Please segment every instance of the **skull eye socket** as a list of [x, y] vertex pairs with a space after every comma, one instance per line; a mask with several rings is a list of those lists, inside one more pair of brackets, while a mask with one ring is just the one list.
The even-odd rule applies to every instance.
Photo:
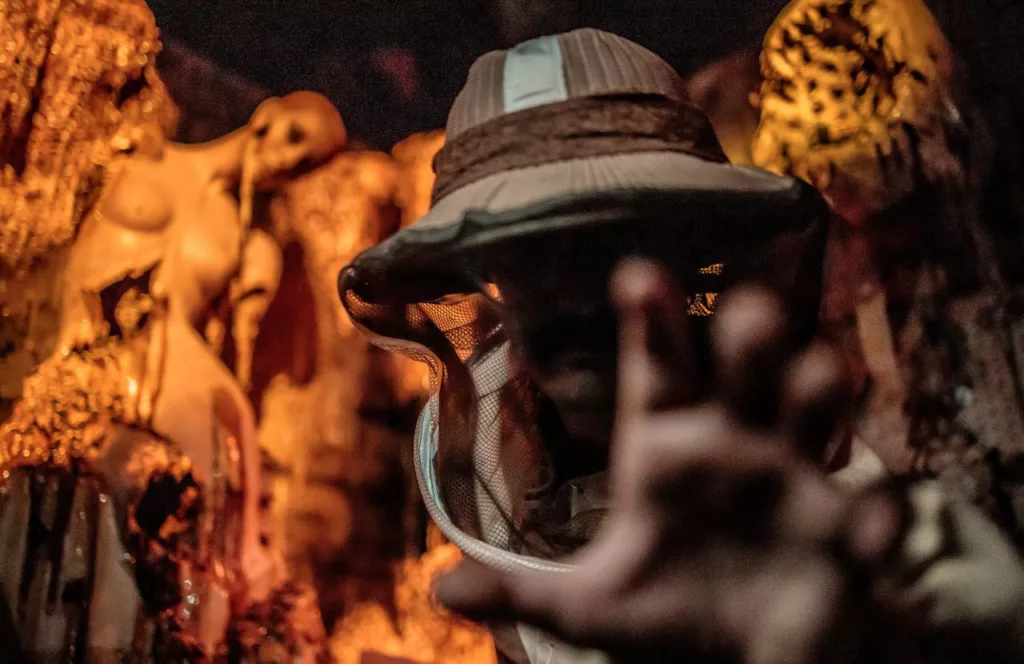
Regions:
[[269, 131], [269, 125], [262, 125], [256, 129], [254, 133], [257, 138], [265, 138]]
[[287, 139], [289, 144], [296, 145], [302, 143], [305, 139], [305, 133], [300, 127], [292, 126], [289, 130]]

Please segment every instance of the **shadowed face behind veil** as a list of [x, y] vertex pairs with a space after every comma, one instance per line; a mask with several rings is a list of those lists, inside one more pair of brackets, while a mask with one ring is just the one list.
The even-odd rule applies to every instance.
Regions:
[[[504, 325], [516, 356], [543, 396], [551, 401], [569, 438], [592, 448], [590, 452], [605, 457], [612, 433], [616, 394], [618, 347], [618, 321], [608, 294], [609, 280], [618, 262], [632, 255], [652, 255], [670, 265], [683, 283], [692, 282], [695, 270], [656, 248], [657, 230], [632, 230], [631, 237], [584, 228], [544, 239], [521, 239], [510, 243], [487, 259], [490, 276], [500, 294]], [[691, 317], [691, 327], [699, 337], [702, 333], [702, 317]]]

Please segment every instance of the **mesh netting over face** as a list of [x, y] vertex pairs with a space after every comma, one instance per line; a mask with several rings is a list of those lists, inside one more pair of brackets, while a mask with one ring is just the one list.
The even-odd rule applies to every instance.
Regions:
[[[504, 553], [522, 549], [522, 525], [526, 522], [529, 496], [543, 492], [546, 465], [535, 427], [533, 388], [525, 376], [510, 373], [509, 348], [491, 300], [483, 293], [449, 297], [439, 302], [398, 305], [377, 305], [363, 301], [352, 291], [343, 291], [343, 303], [355, 321], [380, 346], [428, 364], [431, 369], [431, 399], [420, 421], [417, 439], [418, 478], [432, 518], [462, 551], [486, 564], [508, 568], [515, 558]], [[434, 439], [446, 441], [435, 447], [430, 444]]]
[[[552, 457], [566, 433], [548, 400], [528, 374], [503, 322], [520, 311], [506, 311], [487, 266], [499, 252], [517, 251], [537, 261], [523, 260], [523, 282], [547, 279], [546, 265], [559, 258], [530, 250], [531, 241], [564, 247], [566, 237], [571, 237], [575, 252], [565, 247], [563, 260], [586, 270], [588, 262], [571, 256], [592, 254], [602, 247], [614, 246], [620, 257], [636, 254], [653, 255], [667, 263], [680, 256], [671, 267], [684, 283], [701, 285], [688, 304], [690, 316], [711, 316], [718, 294], [737, 281], [761, 280], [775, 287], [792, 306], [803, 330], [814, 330], [820, 296], [823, 248], [828, 219], [815, 199], [810, 207], [789, 208], [793, 218], [786, 223], [762, 213], [763, 226], [734, 241], [731, 249], [711, 253], [681, 248], [691, 237], [690, 221], [626, 217], [597, 226], [558, 226], [562, 221], [550, 218], [551, 234], [532, 235], [529, 241], [505, 239], [482, 248], [462, 233], [443, 249], [423, 247], [424, 254], [443, 256], [446, 284], [454, 266], [465, 268], [463, 283], [479, 283], [476, 292], [446, 295], [431, 301], [411, 301], [395, 291], [386, 301], [367, 279], [380, 265], [365, 271], [363, 263], [381, 260], [381, 251], [359, 258], [341, 273], [339, 283], [341, 301], [357, 325], [380, 346], [428, 364], [432, 368], [431, 399], [421, 419], [416, 438], [417, 471], [428, 511], [449, 538], [470, 557], [496, 568], [566, 569], [555, 561], [587, 540], [603, 512], [602, 483], [589, 477], [560, 476]], [[614, 261], [603, 261], [592, 273], [593, 292], [603, 295]], [[567, 495], [565, 480], [572, 480], [572, 488], [598, 495], [578, 510], [579, 495]], [[425, 268], [421, 279], [408, 292], [424, 293], [430, 291], [431, 271]], [[705, 217], [688, 210], [687, 219]], [[450, 251], [453, 245], [465, 245], [465, 250]]]

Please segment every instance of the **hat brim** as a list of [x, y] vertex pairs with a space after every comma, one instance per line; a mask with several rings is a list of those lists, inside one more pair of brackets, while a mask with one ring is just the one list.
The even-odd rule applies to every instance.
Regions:
[[754, 168], [711, 162], [682, 153], [647, 152], [560, 162], [497, 174], [468, 185], [443, 198], [418, 222], [358, 256], [339, 276], [339, 291], [353, 291], [362, 301], [372, 303], [426, 302], [456, 293], [471, 292], [479, 288], [480, 256], [512, 240], [544, 237], [586, 228], [598, 232], [635, 232], [637, 216], [659, 220], [661, 234], [646, 232], [696, 268], [728, 259], [730, 254], [745, 254], [780, 235], [800, 230], [828, 215], [827, 207], [815, 190], [799, 180], [779, 176]]

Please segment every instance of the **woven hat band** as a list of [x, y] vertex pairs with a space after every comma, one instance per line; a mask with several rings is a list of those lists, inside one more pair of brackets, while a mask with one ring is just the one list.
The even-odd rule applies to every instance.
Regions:
[[631, 153], [664, 151], [685, 153], [711, 162], [728, 163], [708, 119], [695, 107], [657, 96], [632, 96], [577, 98], [505, 114], [463, 132], [451, 139], [434, 158], [436, 178], [433, 194], [433, 204], [454, 191], [491, 175], [556, 162]]

